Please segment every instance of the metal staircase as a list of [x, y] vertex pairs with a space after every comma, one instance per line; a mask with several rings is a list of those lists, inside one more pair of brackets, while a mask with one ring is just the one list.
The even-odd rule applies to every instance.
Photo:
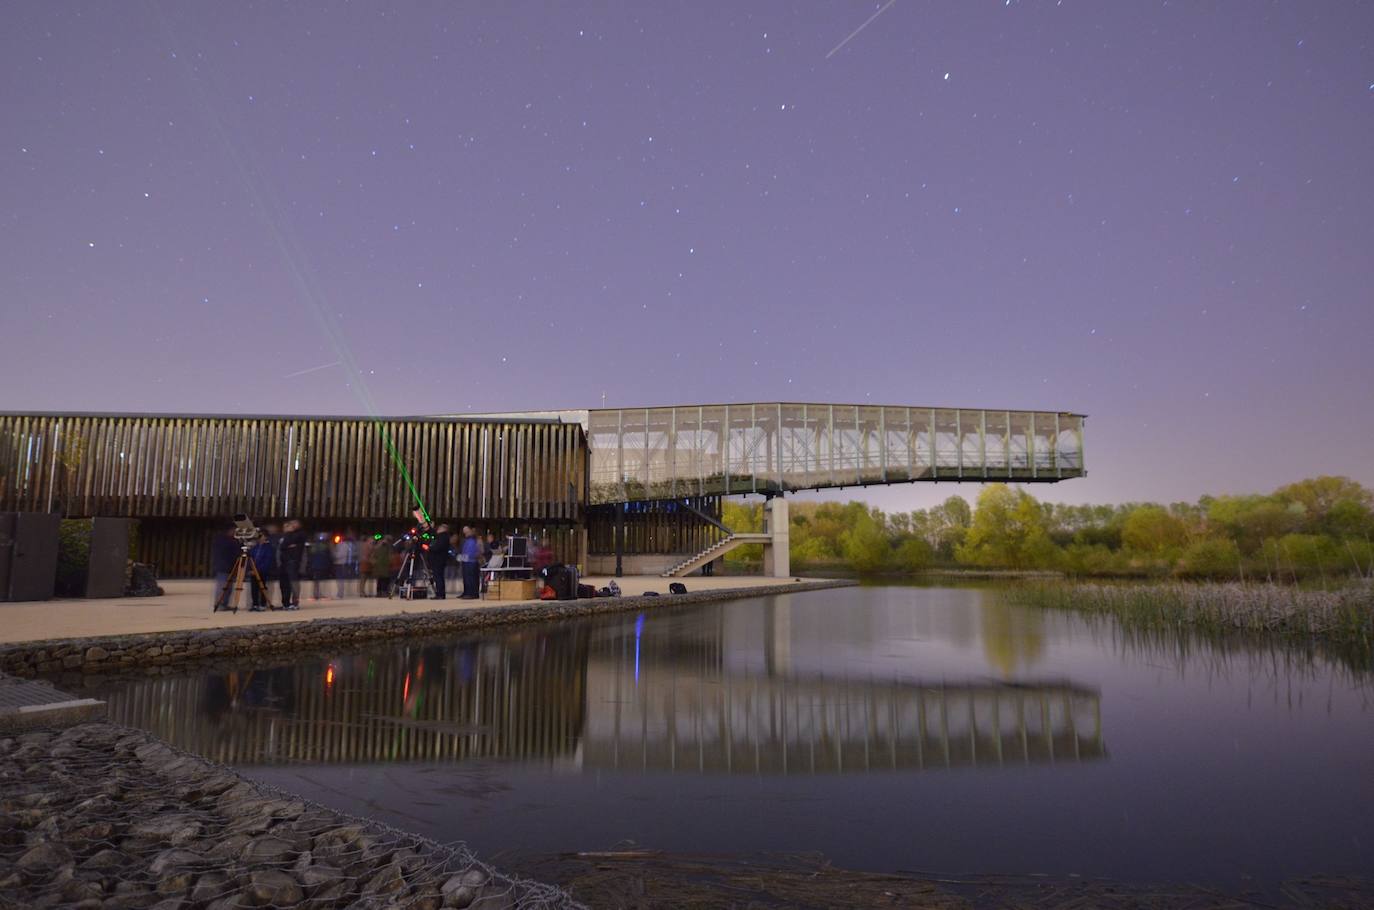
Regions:
[[754, 543], [769, 543], [772, 539], [768, 533], [731, 533], [708, 548], [687, 558], [662, 574], [663, 578], [681, 577], [743, 545]]

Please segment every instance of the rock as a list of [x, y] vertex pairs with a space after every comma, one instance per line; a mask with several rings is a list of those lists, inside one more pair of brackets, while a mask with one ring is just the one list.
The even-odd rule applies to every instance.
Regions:
[[441, 889], [443, 903], [443, 907], [460, 908], [467, 908], [471, 905], [477, 894], [476, 888], [463, 884], [460, 877], [455, 876], [447, 881]]
[[373, 843], [373, 839], [363, 833], [363, 829], [358, 826], [343, 826], [324, 832], [314, 838], [312, 852], [316, 858], [338, 866], [359, 857]]
[[205, 859], [198, 854], [182, 849], [168, 849], [159, 853], [148, 866], [149, 871], [154, 875], [160, 876], [164, 873], [196, 868], [205, 864]]
[[282, 839], [270, 836], [262, 836], [254, 839], [245, 847], [240, 855], [240, 859], [246, 864], [252, 866], [268, 864], [288, 864], [293, 858], [292, 854], [296, 852], [293, 845]]
[[237, 892], [233, 892], [215, 900], [206, 906], [206, 910], [240, 910], [253, 906], [246, 895]]
[[203, 874], [195, 881], [190, 897], [193, 902], [199, 905], [208, 903], [213, 900], [222, 896], [229, 887], [229, 878], [224, 872], [212, 871]]
[[84, 657], [86, 661], [90, 662], [103, 660], [109, 657], [109, 652], [105, 649], [98, 646], [92, 646], [86, 650]]
[[426, 865], [425, 859], [413, 850], [409, 849], [398, 849], [391, 856], [391, 860], [400, 866], [403, 873], [407, 876], [412, 876]]
[[249, 882], [243, 893], [257, 906], [271, 905], [277, 907], [294, 905], [304, 899], [304, 894], [297, 882], [288, 874], [282, 871], [269, 869], [251, 872]]
[[129, 858], [122, 852], [111, 849], [102, 849], [83, 862], [82, 868], [97, 870], [121, 868], [129, 863]]
[[464, 884], [479, 887], [487, 883], [490, 878], [489, 873], [484, 869], [480, 867], [474, 867], [462, 873], [462, 880]]
[[252, 841], [252, 837], [245, 835], [230, 835], [219, 840], [215, 845], [205, 852], [205, 857], [222, 863], [240, 855]]
[[186, 901], [180, 897], [168, 897], [152, 905], [151, 910], [183, 910], [187, 905]]
[[62, 891], [62, 897], [65, 902], [72, 904], [77, 904], [83, 901], [92, 900], [99, 902], [104, 897], [104, 889], [101, 882], [81, 880], [74, 880], [66, 884]]
[[162, 876], [157, 883], [156, 890], [161, 895], [174, 896], [184, 895], [190, 888], [195, 878], [195, 872], [183, 869], [170, 872]]
[[478, 897], [470, 906], [471, 910], [508, 910], [516, 905], [511, 887], [506, 887], [499, 890], [489, 890]]
[[363, 885], [362, 892], [364, 896], [393, 894], [403, 889], [406, 885], [400, 866], [393, 862], [385, 865]]
[[107, 813], [113, 810], [115, 804], [107, 795], [100, 794], [83, 800], [74, 805], [72, 811], [82, 813]]
[[297, 877], [304, 886], [311, 889], [343, 880], [346, 876], [339, 870], [330, 866], [320, 865], [310, 865], [298, 870]]
[[76, 828], [69, 832], [67, 840], [80, 842], [107, 841], [112, 837], [114, 829], [110, 822], [100, 821]]
[[32, 847], [15, 861], [18, 868], [28, 871], [38, 872], [54, 870], [72, 861], [71, 851], [63, 845], [50, 842], [44, 842]]
[[132, 837], [169, 843], [174, 846], [189, 843], [199, 837], [204, 825], [187, 814], [172, 814], [156, 816], [136, 823], [128, 830]]

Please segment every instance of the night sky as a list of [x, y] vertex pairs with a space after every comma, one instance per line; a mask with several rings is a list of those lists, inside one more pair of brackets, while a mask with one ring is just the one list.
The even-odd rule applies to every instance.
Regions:
[[[64, 3], [6, 3], [0, 36], [0, 409], [410, 414], [600, 406], [784, 400], [1066, 410], [1088, 413], [1088, 479], [1034, 491], [1063, 501], [1177, 500], [1209, 492], [1262, 491], [1315, 473], [1343, 473], [1374, 484], [1374, 300], [1374, 3], [1199, 3], [989, 2], [569, 4]], [[872, 491], [875, 503], [905, 508], [976, 488], [943, 485]]]

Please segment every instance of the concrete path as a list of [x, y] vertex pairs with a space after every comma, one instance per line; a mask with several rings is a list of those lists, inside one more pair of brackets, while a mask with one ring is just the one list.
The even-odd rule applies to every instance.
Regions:
[[[298, 611], [275, 610], [256, 614], [241, 608], [237, 613], [211, 611], [212, 581], [206, 580], [162, 582], [166, 595], [153, 598], [73, 599], [20, 603], [0, 603], [0, 644], [141, 633], [241, 627], [324, 619], [388, 616], [445, 609], [460, 610], [479, 606], [510, 605], [521, 602], [492, 600], [466, 601], [450, 598], [443, 601], [364, 598], [356, 596], [356, 584], [347, 589], [353, 596], [340, 599], [303, 600]], [[652, 575], [617, 579], [625, 596], [635, 596], [651, 589], [666, 594], [669, 581], [682, 581], [690, 592], [757, 588], [806, 581], [748, 576], [716, 576], [668, 580]], [[585, 577], [582, 582], [599, 587], [607, 585], [609, 577]], [[334, 594], [335, 582], [322, 585], [322, 593]], [[306, 582], [305, 593], [311, 593], [311, 584]]]
[[104, 716], [106, 703], [90, 698], [78, 698], [61, 691], [45, 681], [19, 679], [0, 673], [0, 735], [37, 726], [75, 723]]

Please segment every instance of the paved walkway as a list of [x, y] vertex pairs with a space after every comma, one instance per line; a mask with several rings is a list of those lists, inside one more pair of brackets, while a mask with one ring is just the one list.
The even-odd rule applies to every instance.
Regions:
[[[253, 613], [241, 608], [238, 613], [211, 612], [211, 580], [162, 582], [166, 595], [157, 598], [73, 599], [20, 603], [0, 603], [0, 644], [126, 634], [250, 626], [321, 619], [387, 616], [444, 609], [461, 610], [486, 605], [512, 605], [518, 601], [465, 601], [451, 598], [442, 601], [363, 598], [354, 596], [342, 599], [302, 600], [300, 610]], [[748, 576], [725, 576], [664, 579], [655, 575], [620, 578], [618, 582], [624, 594], [631, 597], [652, 589], [666, 594], [669, 581], [681, 580], [690, 592], [753, 588], [806, 581]], [[600, 587], [609, 583], [609, 577], [585, 577], [582, 582]], [[335, 584], [331, 579], [321, 592], [334, 594]], [[310, 594], [311, 584], [306, 582], [305, 592]], [[348, 589], [356, 596], [355, 584]], [[279, 594], [273, 585], [274, 599]]]

